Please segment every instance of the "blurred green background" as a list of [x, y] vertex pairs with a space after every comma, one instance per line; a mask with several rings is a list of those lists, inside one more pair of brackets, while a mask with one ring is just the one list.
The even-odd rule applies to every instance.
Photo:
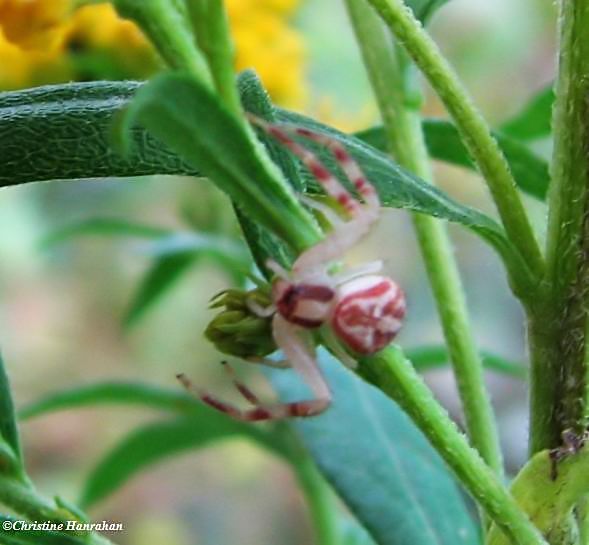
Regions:
[[[175, 373], [186, 372], [195, 383], [231, 398], [234, 394], [219, 364], [220, 356], [201, 334], [213, 314], [206, 308], [210, 297], [231, 284], [231, 279], [207, 261], [191, 269], [144, 319], [125, 332], [120, 323], [151, 259], [146, 241], [88, 236], [48, 249], [40, 248], [41, 239], [57, 229], [85, 218], [112, 217], [183, 230], [210, 225], [211, 202], [221, 202], [223, 230], [235, 229], [228, 202], [204, 181], [168, 178], [157, 179], [81, 181], [37, 184], [0, 191], [0, 332], [0, 344], [12, 378], [17, 406], [64, 387], [114, 379], [143, 380], [176, 388]], [[139, 476], [91, 512], [92, 518], [125, 522], [125, 532], [112, 536], [119, 545], [300, 545], [313, 543], [303, 502], [288, 468], [249, 444], [235, 440], [194, 454], [189, 452]], [[239, 1], [229, 3], [240, 52], [240, 67], [257, 66], [277, 101], [350, 131], [374, 125], [378, 117], [341, 0], [260, 1], [256, 10], [240, 9]], [[430, 28], [490, 122], [495, 125], [517, 111], [528, 98], [553, 78], [555, 61], [555, 14], [551, 3], [534, 0], [452, 0], [436, 16]], [[154, 417], [139, 409], [99, 408], [56, 413], [22, 425], [24, 447], [31, 473], [42, 492], [75, 499], [86, 475], [104, 453], [137, 424]], [[123, 38], [112, 31], [112, 16], [104, 12], [80, 22], [54, 60], [38, 59], [39, 52], [0, 42], [0, 81], [6, 90], [55, 80], [143, 77], [157, 65], [144, 46], [132, 46], [128, 28]], [[520, 308], [511, 296], [496, 257], [479, 240], [459, 228], [451, 228], [480, 346], [517, 361], [525, 361], [525, 336]], [[386, 258], [388, 271], [407, 291], [409, 306], [407, 322], [398, 342], [406, 348], [441, 341], [441, 332], [408, 217], [404, 212], [386, 211], [378, 228], [354, 253], [353, 260]], [[508, 468], [512, 472], [523, 462], [527, 432], [525, 384], [489, 373], [488, 378], [498, 416]], [[482, 182], [473, 174], [443, 165], [436, 165], [437, 182], [457, 199], [494, 214]], [[439, 397], [459, 420], [460, 414], [451, 372], [442, 369], [426, 376]], [[239, 373], [271, 396], [258, 370], [238, 363]], [[540, 234], [545, 216], [544, 206], [526, 199]], [[429, 92], [426, 109], [428, 115], [445, 115], [439, 103]]]

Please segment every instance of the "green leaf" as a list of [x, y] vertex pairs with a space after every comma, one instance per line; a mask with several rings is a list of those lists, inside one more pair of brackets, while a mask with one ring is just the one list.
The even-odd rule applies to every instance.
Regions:
[[179, 233], [160, 239], [151, 246], [150, 253], [157, 258], [142, 280], [127, 312], [124, 321], [125, 327], [135, 325], [160, 299], [188, 269], [204, 258], [218, 265], [229, 274], [236, 285], [241, 285], [249, 268], [249, 259], [245, 248], [232, 239], [220, 235], [189, 233]]
[[[267, 270], [266, 263], [269, 257], [284, 267], [289, 269], [296, 256], [292, 251], [271, 231], [248, 217], [239, 207], [235, 206], [236, 213], [243, 233], [259, 270], [268, 278], [272, 276], [271, 272]], [[270, 122], [275, 122], [275, 110], [265, 89], [254, 71], [246, 70], [240, 74], [238, 81], [242, 96], [243, 107], [249, 112]], [[305, 183], [298, 164], [290, 153], [273, 138], [269, 137], [264, 131], [257, 130], [257, 135], [264, 145], [270, 157], [280, 168], [291, 187], [297, 192], [303, 192], [305, 188]]]
[[117, 404], [136, 405], [175, 412], [184, 413], [201, 407], [201, 403], [182, 388], [167, 389], [154, 385], [132, 382], [107, 382], [75, 387], [56, 393], [47, 396], [22, 408], [18, 413], [20, 419], [30, 419], [51, 412], [89, 406]]
[[427, 23], [430, 19], [435, 11], [436, 11], [450, 0], [407, 0], [406, 3], [413, 11], [417, 19], [418, 19], [423, 23]]
[[342, 545], [376, 545], [374, 541], [368, 532], [354, 520], [350, 520], [349, 517], [341, 521], [341, 536], [340, 540]]
[[550, 84], [534, 96], [521, 112], [501, 125], [500, 130], [503, 133], [520, 140], [533, 140], [548, 137], [551, 133], [551, 129], [552, 109], [555, 97], [553, 86], [554, 85]]
[[[572, 451], [566, 453], [567, 445], [563, 446], [561, 459], [555, 464], [552, 454], [556, 451], [545, 450], [537, 453], [528, 461], [511, 483], [510, 490], [517, 503], [552, 545], [563, 545], [579, 542], [576, 535], [577, 525], [574, 514], [579, 502], [586, 498], [589, 491], [589, 446], [579, 444], [580, 448], [574, 453], [575, 447], [571, 445]], [[510, 541], [494, 524], [490, 529], [487, 540], [487, 545], [509, 545]]]
[[168, 457], [193, 449], [203, 448], [215, 441], [237, 437], [248, 438], [278, 454], [282, 454], [283, 448], [277, 436], [266, 433], [254, 426], [235, 421], [223, 414], [210, 409], [201, 404], [199, 408], [187, 416], [171, 420], [149, 424], [134, 431], [111, 450], [92, 472], [85, 484], [79, 503], [83, 508], [88, 508], [106, 497], [120, 487], [138, 472]]
[[[446, 347], [442, 345], [434, 345], [430, 346], [422, 346], [414, 348], [404, 349], [407, 358], [413, 363], [417, 370], [423, 371], [444, 366], [448, 364], [450, 360], [450, 356]], [[527, 378], [528, 370], [524, 365], [507, 360], [501, 357], [485, 351], [482, 351], [482, 360], [485, 368], [504, 374], [523, 379]]]
[[[389, 156], [359, 139], [345, 134], [301, 115], [279, 109], [277, 117], [280, 122], [294, 124], [331, 137], [340, 141], [354, 157], [368, 178], [378, 191], [383, 206], [408, 210], [459, 223], [475, 232], [491, 245], [501, 256], [512, 281], [512, 287], [522, 299], [531, 291], [529, 287], [535, 283], [533, 275], [505, 235], [503, 228], [492, 219], [477, 210], [458, 203], [436, 187], [401, 169]], [[331, 168], [337, 171], [338, 168], [329, 152], [321, 147], [314, 147], [314, 152]], [[307, 192], [319, 194], [323, 192], [315, 180], [307, 173]]]
[[[195, 170], [190, 168], [164, 146], [142, 130], [134, 131], [135, 146], [133, 155], [125, 158], [112, 150], [108, 137], [108, 132], [114, 116], [127, 105], [143, 82], [94, 82], [45, 86], [21, 91], [0, 93], [0, 147], [2, 151], [2, 161], [0, 165], [0, 186], [10, 186], [28, 182], [67, 179], [125, 177], [158, 174], [196, 174]], [[24, 148], [32, 152], [23, 154]]]
[[75, 537], [64, 532], [56, 531], [26, 530], [3, 530], [2, 525], [6, 522], [14, 523], [22, 519], [0, 515], [0, 543], [3, 545], [87, 545], [87, 539], [80, 537]]
[[[548, 163], [536, 155], [525, 145], [511, 137], [495, 131], [494, 136], [506, 157], [519, 188], [532, 196], [542, 200], [546, 198], [547, 191], [550, 179]], [[425, 119], [423, 123], [424, 134], [428, 150], [432, 158], [470, 169], [475, 170], [476, 168], [465, 147], [455, 126], [449, 121], [434, 119]], [[386, 151], [386, 140], [382, 126], [359, 132], [356, 136], [381, 151]]]
[[0, 443], [5, 443], [7, 448], [0, 449], [0, 469], [10, 472], [16, 472], [17, 476], [22, 476], [24, 470], [18, 430], [10, 385], [2, 356], [0, 354]]
[[[250, 216], [253, 210], [267, 218], [268, 213], [275, 219], [263, 223], [270, 228], [297, 225], [302, 229], [307, 224], [307, 217], [300, 221], [291, 219], [300, 212], [285, 216], [283, 208], [290, 198], [288, 191], [277, 202], [269, 198], [276, 188], [276, 179], [263, 168], [264, 174], [260, 173], [259, 157], [238, 121], [225, 111], [212, 96], [188, 78], [169, 74], [160, 77], [142, 89], [140, 101], [134, 105], [135, 115], [146, 119], [156, 135], [174, 139], [167, 142], [183, 157], [193, 163], [192, 169], [176, 157], [171, 161], [165, 145], [157, 145], [141, 131], [135, 132], [135, 145], [127, 163], [116, 161], [104, 141], [104, 132], [139, 86], [134, 83], [79, 85], [44, 88], [35, 92], [7, 93], [0, 100], [0, 143], [3, 147], [3, 161], [0, 165], [0, 186], [37, 180], [64, 179], [76, 177], [130, 175], [165, 173], [192, 174], [203, 169], [227, 189], [247, 188], [253, 192], [247, 198], [239, 191], [230, 191]], [[378, 187], [385, 205], [432, 215], [468, 226], [492, 244], [508, 264], [512, 278], [527, 276], [526, 264], [518, 261], [500, 226], [485, 215], [456, 203], [443, 193], [402, 170], [386, 156], [362, 142], [300, 116], [282, 111], [277, 115], [279, 121], [292, 122], [330, 134], [350, 146], [364, 169]], [[304, 238], [310, 245], [316, 241], [317, 233], [306, 232]], [[25, 145], [36, 152], [23, 158], [21, 151]], [[3, 136], [9, 133], [19, 143], [17, 148]], [[35, 168], [21, 162], [32, 157]], [[317, 184], [312, 184], [308, 189], [317, 192]], [[226, 154], [228, 143], [233, 151]], [[266, 202], [268, 206], [260, 207], [259, 202]], [[76, 162], [78, 156], [83, 156], [82, 162]], [[243, 85], [245, 93], [251, 88]], [[58, 172], [51, 165], [59, 165]], [[84, 170], [77, 169], [83, 163]]]
[[67, 241], [73, 238], [81, 236], [92, 235], [127, 237], [136, 237], [150, 239], [159, 238], [174, 233], [169, 229], [132, 222], [125, 219], [115, 218], [89, 218], [67, 225], [56, 230], [45, 237], [41, 242], [41, 246], [47, 248]]
[[[455, 483], [442, 460], [401, 409], [376, 389], [359, 379], [334, 359], [322, 354], [322, 368], [334, 396], [333, 405], [319, 417], [297, 420], [293, 424], [321, 470], [347, 505], [379, 545], [394, 545], [409, 543], [424, 545], [477, 544], [479, 540], [478, 533]], [[269, 371], [273, 383], [285, 400], [305, 399], [309, 395], [296, 380], [293, 373]]]
[[318, 241], [319, 233], [311, 218], [299, 203], [274, 164], [267, 160], [249, 127], [244, 120], [231, 115], [211, 92], [189, 76], [178, 73], [168, 73], [156, 77], [139, 91], [124, 116], [123, 131], [139, 124], [179, 154], [187, 162], [200, 169], [248, 213], [250, 217], [264, 225], [297, 249], [302, 249]]

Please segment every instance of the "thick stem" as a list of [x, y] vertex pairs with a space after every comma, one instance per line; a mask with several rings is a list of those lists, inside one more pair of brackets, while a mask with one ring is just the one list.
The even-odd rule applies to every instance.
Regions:
[[317, 545], [339, 545], [339, 531], [337, 515], [338, 511], [333, 493], [316, 467], [313, 461], [306, 453], [302, 453], [300, 458], [292, 461], [295, 474], [305, 497], [312, 521], [316, 536]]
[[546, 545], [545, 540], [523, 511], [518, 506], [499, 478], [483, 461], [477, 451], [470, 446], [466, 437], [458, 429], [445, 410], [434, 398], [430, 390], [416, 371], [398, 348], [392, 347], [360, 362], [359, 373], [397, 402], [412, 419], [438, 451], [468, 491], [492, 519], [514, 543], [521, 545]]
[[217, 91], [224, 103], [233, 113], [240, 115], [242, 111], [240, 99], [236, 84], [236, 79], [234, 69], [234, 48], [230, 32], [229, 23], [223, 0], [186, 0], [193, 27], [196, 33], [197, 41], [208, 62]]
[[[451, 360], [453, 365], [464, 410], [468, 432], [472, 442], [486, 462], [498, 473], [502, 475], [502, 461], [497, 432], [490, 400], [484, 384], [482, 361], [478, 352], [471, 327], [461, 281], [449, 238], [444, 224], [429, 216], [414, 214], [413, 220], [440, 317]], [[389, 147], [399, 164], [431, 183], [433, 179], [427, 149], [425, 145], [419, 112], [419, 90], [413, 86], [412, 68], [405, 54], [391, 40], [381, 21], [365, 0], [346, 0], [349, 13], [372, 85], [378, 101], [388, 140]]]
[[118, 13], [123, 17], [133, 20], [149, 38], [167, 65], [171, 68], [188, 72], [208, 87], [213, 88], [213, 80], [206, 59], [196, 45], [185, 5], [182, 0], [112, 0]]
[[544, 264], [542, 255], [507, 163], [491, 133], [488, 126], [472, 102], [457, 76], [436, 45], [402, 0], [367, 0], [376, 10], [425, 76], [444, 103], [448, 111], [453, 118], [469, 151], [486, 181], [495, 202], [508, 235], [532, 270], [538, 275], [543, 272]]
[[587, 309], [589, 298], [589, 43], [586, 36], [589, 25], [589, 3], [585, 0], [561, 0], [560, 5], [560, 44], [559, 67], [553, 123], [554, 127], [554, 145], [547, 239], [547, 266], [545, 287], [546, 293], [541, 305], [531, 309], [530, 346], [532, 364], [531, 375], [531, 428], [530, 449], [532, 453], [559, 445], [562, 433], [567, 427], [580, 431], [585, 428], [587, 373], [586, 355]]

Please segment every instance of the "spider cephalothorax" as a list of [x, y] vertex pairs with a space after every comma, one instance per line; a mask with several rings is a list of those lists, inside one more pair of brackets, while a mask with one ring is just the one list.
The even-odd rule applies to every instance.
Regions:
[[[316, 362], [311, 332], [325, 325], [333, 332], [335, 339], [349, 351], [362, 355], [370, 355], [386, 347], [399, 332], [406, 309], [404, 293], [394, 281], [378, 274], [382, 266], [380, 261], [353, 268], [340, 268], [333, 272], [333, 265], [341, 260], [347, 251], [364, 237], [379, 217], [380, 203], [375, 189], [343, 146], [335, 139], [295, 126], [274, 125], [254, 117], [249, 117], [253, 123], [274, 137], [299, 158], [324, 189], [327, 195], [339, 203], [349, 217], [348, 221], [343, 220], [327, 206], [303, 197], [306, 204], [319, 210], [333, 226], [325, 239], [300, 254], [289, 272], [270, 260], [267, 265], [275, 274], [272, 286], [272, 303], [267, 309], [251, 304], [252, 311], [261, 316], [272, 316], [272, 329], [274, 340], [285, 356], [282, 362], [250, 357], [250, 361], [281, 367], [291, 366], [301, 374], [315, 395], [315, 399], [268, 406], [262, 405], [255, 394], [232, 376], [238, 390], [246, 400], [255, 405], [253, 409], [243, 411], [206, 393], [200, 393], [201, 399], [211, 406], [241, 420], [266, 420], [297, 416], [313, 416], [329, 407], [331, 394]], [[291, 135], [296, 135], [313, 141], [329, 149], [340, 167], [365, 202], [358, 201], [352, 195], [312, 152], [298, 143]], [[352, 361], [341, 348], [330, 346], [336, 350], [345, 362]]]

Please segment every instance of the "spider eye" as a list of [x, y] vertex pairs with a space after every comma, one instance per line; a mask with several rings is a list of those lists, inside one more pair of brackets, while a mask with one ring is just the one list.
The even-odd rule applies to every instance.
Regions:
[[396, 336], [401, 328], [406, 309], [406, 303], [404, 294], [400, 287], [389, 278], [377, 276], [365, 276], [353, 280], [340, 287], [338, 301], [332, 316], [332, 327], [337, 336], [350, 348], [356, 352], [367, 355], [377, 352], [387, 346]]

